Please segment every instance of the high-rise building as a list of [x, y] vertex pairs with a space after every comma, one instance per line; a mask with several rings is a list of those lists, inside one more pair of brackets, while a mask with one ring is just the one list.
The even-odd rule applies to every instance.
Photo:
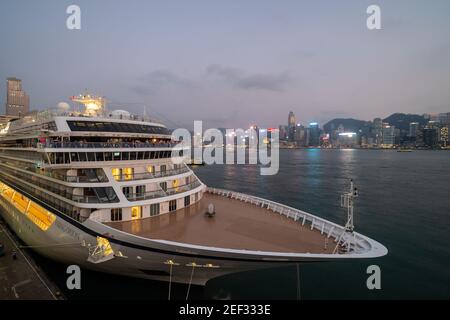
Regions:
[[291, 127], [295, 127], [296, 123], [296, 121], [295, 114], [291, 111], [290, 110], [288, 117], [288, 126]]
[[384, 148], [392, 148], [395, 144], [395, 132], [396, 134], [395, 126], [392, 126], [387, 123], [383, 123], [382, 130], [382, 143], [381, 143]]
[[383, 140], [382, 131], [383, 133], [383, 123], [381, 118], [375, 118], [373, 121], [373, 136], [375, 145], [379, 146], [382, 144]]
[[319, 146], [320, 144], [320, 130], [319, 126], [317, 122], [313, 122], [309, 124], [309, 125], [307, 133], [308, 133], [307, 138], [308, 146]]
[[424, 145], [430, 148], [434, 148], [437, 147], [439, 140], [439, 129], [435, 127], [428, 127], [427, 125], [427, 127], [423, 129], [423, 139]]
[[450, 125], [446, 125], [448, 126], [443, 126], [440, 130], [440, 139], [441, 143], [444, 148], [447, 147], [449, 140], [449, 127]]
[[6, 107], [5, 105], [6, 111], [6, 115], [15, 116], [23, 116], [29, 112], [29, 97], [22, 89], [22, 84], [21, 80], [13, 77], [9, 77], [11, 78], [7, 78], [7, 82]]
[[288, 117], [288, 140], [292, 141], [296, 140], [295, 139], [296, 121], [294, 113], [291, 111], [290, 110]]
[[295, 141], [297, 145], [298, 146], [302, 147], [307, 146], [307, 131], [305, 127], [300, 124], [297, 124], [295, 132]]
[[409, 134], [408, 136], [412, 138], [416, 138], [418, 134], [419, 130], [419, 123], [417, 122], [411, 122], [409, 126]]

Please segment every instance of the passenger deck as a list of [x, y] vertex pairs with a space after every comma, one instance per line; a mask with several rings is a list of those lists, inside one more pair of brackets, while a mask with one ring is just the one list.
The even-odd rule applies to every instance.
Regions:
[[[222, 248], [273, 252], [296, 253], [332, 253], [335, 246], [332, 238], [328, 239], [326, 235], [315, 229], [311, 230], [310, 226], [286, 217], [265, 208], [238, 200], [206, 192], [200, 201], [188, 207], [166, 214], [138, 220], [106, 223], [104, 224], [125, 232], [152, 239], [166, 240], [190, 244]], [[215, 217], [209, 217], [205, 215], [209, 203], [215, 204]]]

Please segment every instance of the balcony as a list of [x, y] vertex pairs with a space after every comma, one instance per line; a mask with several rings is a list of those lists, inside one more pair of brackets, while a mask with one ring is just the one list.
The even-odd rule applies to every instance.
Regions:
[[113, 175], [114, 179], [119, 182], [126, 181], [136, 180], [151, 179], [170, 176], [176, 175], [188, 172], [191, 171], [186, 167], [182, 167], [182, 168], [163, 171], [159, 171], [151, 173], [152, 172], [136, 173], [124, 174], [124, 173], [120, 175]]
[[48, 142], [46, 143], [38, 143], [37, 146], [39, 148], [78, 148], [84, 149], [83, 148], [89, 149], [96, 148], [172, 148], [176, 146], [180, 142], [158, 143], [134, 142], [119, 142], [115, 143], [111, 142]]
[[139, 201], [152, 199], [159, 198], [172, 195], [181, 193], [192, 190], [202, 185], [200, 181], [194, 181], [194, 182], [180, 186], [166, 189], [167, 190], [162, 190], [151, 191], [143, 193], [135, 193], [125, 194], [127, 200], [132, 201]]

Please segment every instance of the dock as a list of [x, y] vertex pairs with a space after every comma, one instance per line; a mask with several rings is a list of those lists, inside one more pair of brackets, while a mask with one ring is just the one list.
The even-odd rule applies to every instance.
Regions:
[[[0, 217], [0, 244], [3, 245], [4, 255], [0, 257], [0, 300], [59, 300], [64, 299], [56, 285], [50, 281], [39, 267], [33, 260], [28, 253], [21, 249], [19, 242], [14, 233], [9, 229], [4, 221]], [[16, 257], [14, 260], [14, 251]]]

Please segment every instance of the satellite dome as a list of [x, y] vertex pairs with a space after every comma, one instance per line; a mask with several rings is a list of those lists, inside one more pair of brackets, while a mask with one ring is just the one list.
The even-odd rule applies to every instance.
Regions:
[[57, 108], [60, 110], [64, 110], [65, 111], [70, 109], [70, 105], [68, 103], [64, 102], [60, 102], [57, 104]]
[[130, 112], [123, 110], [115, 110], [111, 112], [111, 115], [116, 116], [130, 116]]

